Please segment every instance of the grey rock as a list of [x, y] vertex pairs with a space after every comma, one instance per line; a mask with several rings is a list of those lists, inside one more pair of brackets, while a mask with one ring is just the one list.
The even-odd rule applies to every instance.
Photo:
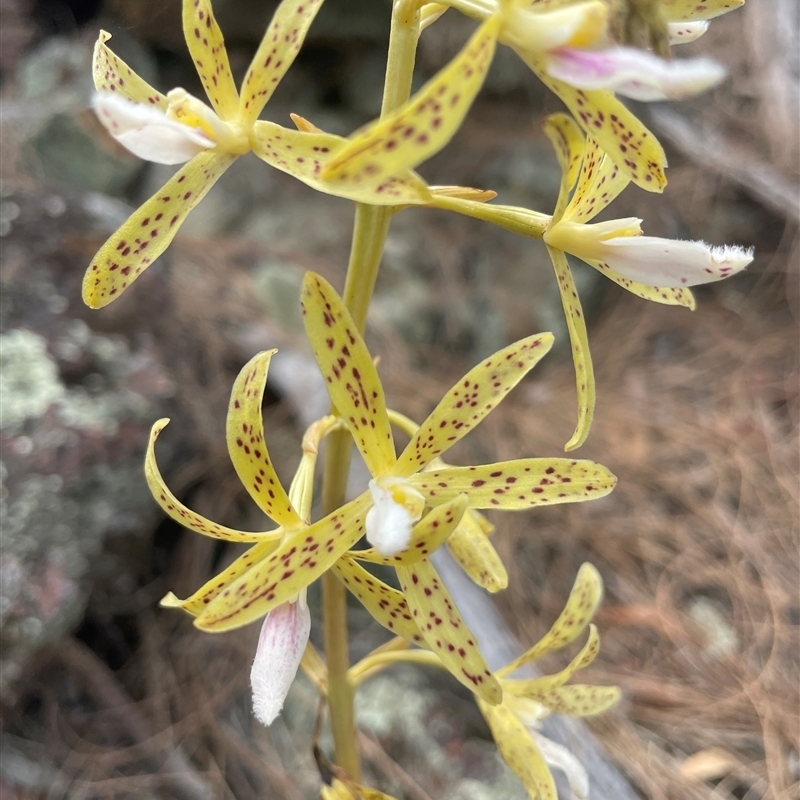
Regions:
[[4, 202], [15, 202], [21, 209], [5, 238], [0, 311], [0, 533], [2, 540], [0, 565], [0, 695], [9, 700], [28, 663], [44, 645], [56, 642], [79, 622], [91, 592], [99, 586], [133, 586], [144, 532], [151, 528], [157, 511], [143, 477], [143, 453], [151, 423], [164, 413], [175, 390], [150, 339], [128, 339], [120, 333], [94, 330], [79, 315], [84, 313], [79, 297], [82, 269], [62, 274], [64, 233], [92, 229], [98, 222], [87, 218], [79, 202], [59, 204], [56, 195], [5, 192]]

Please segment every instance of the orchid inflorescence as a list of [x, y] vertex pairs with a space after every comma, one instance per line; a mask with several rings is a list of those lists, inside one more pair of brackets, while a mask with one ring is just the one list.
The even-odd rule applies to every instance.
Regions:
[[[739, 273], [753, 258], [749, 249], [643, 236], [639, 218], [592, 222], [630, 183], [650, 192], [664, 191], [666, 159], [659, 142], [616, 96], [644, 101], [685, 98], [721, 82], [726, 71], [712, 59], [670, 59], [669, 46], [699, 39], [713, 18], [742, 4], [743, 0], [395, 0], [383, 115], [346, 138], [329, 134], [295, 114], [293, 129], [257, 119], [299, 51], [323, 0], [282, 0], [238, 91], [209, 0], [183, 0], [185, 39], [210, 105], [177, 88], [164, 95], [146, 83], [107, 47], [108, 33], [101, 32], [94, 51], [95, 111], [114, 139], [145, 160], [184, 166], [102, 246], [85, 275], [84, 300], [95, 309], [114, 301], [168, 247], [184, 219], [231, 164], [248, 152], [317, 190], [382, 211], [384, 219], [408, 206], [428, 206], [467, 215], [543, 241], [553, 263], [571, 341], [579, 402], [576, 428], [565, 449], [578, 449], [589, 433], [596, 401], [586, 325], [567, 256], [582, 260], [637, 296], [658, 303], [695, 308], [690, 287]], [[493, 528], [482, 510], [513, 510], [602, 498], [617, 481], [603, 465], [570, 458], [526, 458], [478, 466], [449, 466], [441, 457], [496, 407], [542, 358], [554, 343], [551, 333], [528, 336], [485, 359], [458, 381], [420, 425], [388, 408], [378, 369], [363, 340], [363, 321], [323, 277], [309, 272], [300, 297], [306, 333], [330, 395], [331, 413], [311, 425], [303, 438], [301, 463], [287, 491], [266, 449], [261, 407], [272, 351], [255, 355], [234, 382], [227, 419], [227, 446], [236, 473], [251, 497], [276, 527], [262, 532], [244, 532], [219, 525], [187, 509], [168, 489], [156, 465], [155, 442], [168, 420], [154, 424], [144, 470], [155, 500], [177, 523], [204, 536], [251, 545], [248, 550], [184, 601], [167, 594], [161, 605], [183, 609], [203, 631], [219, 632], [264, 619], [251, 674], [255, 715], [267, 726], [276, 718], [300, 665], [327, 697], [339, 755], [333, 697], [342, 685], [352, 688], [387, 666], [403, 660], [443, 667], [473, 693], [504, 758], [533, 798], [557, 798], [550, 767], [563, 769], [577, 798], [588, 794], [587, 775], [573, 755], [538, 732], [539, 723], [550, 712], [584, 716], [601, 712], [618, 700], [618, 689], [568, 683], [575, 672], [591, 663], [599, 649], [599, 635], [590, 622], [602, 595], [601, 576], [587, 563], [581, 569], [565, 610], [542, 640], [508, 667], [492, 672], [430, 557], [444, 544], [471, 579], [491, 593], [506, 588], [508, 575], [489, 538]], [[414, 170], [446, 145], [461, 125], [483, 84], [498, 44], [511, 47], [568, 109], [544, 121], [563, 175], [553, 213], [493, 203], [495, 191], [456, 186], [430, 186]], [[325, 664], [309, 642], [311, 619], [305, 595], [311, 582], [335, 576], [395, 638], [334, 679], [334, 662]], [[316, 461], [323, 440], [349, 434], [372, 476], [362, 494], [312, 520]], [[452, 8], [479, 21], [461, 52], [412, 97], [408, 89], [418, 35]], [[510, 677], [534, 659], [573, 642], [589, 626], [588, 640], [566, 668], [548, 677]], [[361, 785], [353, 759], [322, 790], [322, 798], [387, 797]], [[368, 259], [355, 239], [348, 280], [366, 309], [374, 280], [362, 276]], [[365, 563], [394, 567], [397, 588], [378, 579]], [[411, 440], [398, 456], [392, 429], [401, 430]]]

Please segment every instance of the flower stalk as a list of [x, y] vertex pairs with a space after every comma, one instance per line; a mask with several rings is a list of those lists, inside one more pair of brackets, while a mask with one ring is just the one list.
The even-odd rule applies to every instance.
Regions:
[[[356, 782], [361, 777], [354, 714], [354, 683], [350, 676], [347, 617], [347, 589], [335, 574], [327, 571], [322, 578], [324, 644], [328, 678], [328, 701], [336, 761]], [[393, 211], [391, 207], [357, 203], [351, 249], [343, 295], [343, 299], [360, 331], [364, 330], [368, 310], [375, 284]], [[409, 99], [420, 27], [418, 4], [404, 0], [396, 0], [393, 10], [381, 115], [386, 117]], [[328, 439], [324, 460], [322, 490], [322, 514], [330, 514], [344, 504], [352, 450], [352, 438], [347, 430], [333, 432]]]

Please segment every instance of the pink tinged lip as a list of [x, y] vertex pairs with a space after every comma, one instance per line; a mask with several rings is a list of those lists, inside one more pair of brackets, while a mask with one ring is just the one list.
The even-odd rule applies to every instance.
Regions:
[[310, 634], [310, 614], [304, 599], [285, 603], [273, 609], [264, 619], [254, 660], [251, 670], [251, 683], [254, 714], [263, 725], [269, 726], [279, 714], [297, 671]]
[[666, 60], [647, 52], [627, 47], [613, 47], [605, 50], [593, 51], [571, 48], [561, 48], [550, 53], [547, 62], [547, 72], [553, 77], [577, 88], [586, 90], [609, 89], [627, 97], [645, 102], [689, 97], [713, 87], [725, 78], [726, 70], [722, 65], [708, 58]]

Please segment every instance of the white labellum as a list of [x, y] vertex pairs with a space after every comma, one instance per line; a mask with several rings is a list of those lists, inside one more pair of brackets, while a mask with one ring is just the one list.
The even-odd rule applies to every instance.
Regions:
[[135, 155], [147, 161], [171, 165], [184, 163], [202, 151], [217, 146], [215, 142], [199, 129], [190, 127], [170, 118], [157, 108], [137, 103], [110, 92], [96, 93], [93, 102], [93, 107], [101, 123], [116, 140]]
[[420, 519], [424, 508], [424, 499], [422, 495], [401, 478], [380, 477], [369, 482], [369, 488], [373, 498], [374, 505], [368, 512], [366, 518], [366, 536], [371, 545], [383, 556], [393, 556], [407, 548], [411, 539], [413, 525]]

